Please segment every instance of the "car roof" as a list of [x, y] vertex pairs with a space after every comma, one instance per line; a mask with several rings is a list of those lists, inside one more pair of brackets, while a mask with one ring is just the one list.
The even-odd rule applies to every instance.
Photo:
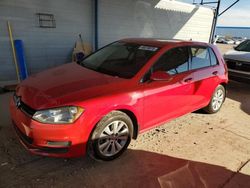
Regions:
[[195, 44], [196, 45], [200, 45], [204, 46], [205, 45], [210, 45], [208, 44], [203, 42], [189, 41], [175, 39], [171, 39], [153, 38], [125, 38], [118, 41], [130, 43], [135, 43], [143, 45], [147, 45], [159, 47], [163, 47], [171, 45], [178, 43], [178, 44], [189, 45]]

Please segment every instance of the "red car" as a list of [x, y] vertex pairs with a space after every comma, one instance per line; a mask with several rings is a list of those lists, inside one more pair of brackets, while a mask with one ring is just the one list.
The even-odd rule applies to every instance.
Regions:
[[216, 113], [221, 107], [225, 98], [225, 88], [228, 81], [227, 69], [223, 59], [216, 47], [210, 44], [186, 41], [151, 39], [124, 39], [108, 45], [85, 58], [82, 62], [66, 64], [29, 77], [18, 86], [10, 104], [11, 117], [16, 131], [23, 145], [32, 153], [46, 156], [65, 157], [73, 157], [82, 156], [87, 152], [102, 160], [111, 160], [122, 154], [132, 139], [136, 139], [138, 134], [184, 114], [203, 108], [209, 113]]

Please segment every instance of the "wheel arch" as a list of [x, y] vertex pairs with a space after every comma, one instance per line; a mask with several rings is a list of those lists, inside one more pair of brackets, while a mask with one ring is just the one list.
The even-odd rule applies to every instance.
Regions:
[[[222, 85], [224, 87], [225, 91], [225, 97], [226, 99], [227, 94], [227, 87], [228, 83], [224, 82], [221, 82], [220, 85]], [[225, 99], [224, 99], [224, 100], [225, 100]]]
[[95, 129], [96, 129], [97, 125], [102, 119], [103, 118], [107, 115], [114, 111], [119, 111], [126, 114], [131, 120], [133, 124], [133, 126], [132, 139], [136, 139], [139, 133], [139, 126], [137, 118], [134, 112], [130, 110], [123, 108], [119, 108], [121, 109], [113, 109], [107, 112], [95, 120], [94, 126], [92, 127], [91, 132], [88, 137], [86, 151], [91, 155], [89, 156], [94, 157], [93, 149], [91, 145], [90, 147], [91, 138]]
[[133, 124], [133, 129], [132, 138], [135, 139], [136, 139], [139, 133], [139, 126], [138, 119], [134, 112], [131, 110], [127, 108], [121, 107], [123, 108], [114, 108], [109, 110], [105, 110], [102, 114], [103, 115], [98, 116], [93, 122], [93, 125], [91, 129], [91, 134], [89, 135], [89, 139], [90, 138], [93, 132], [97, 125], [102, 119], [103, 118], [107, 115], [113, 111], [119, 111], [125, 113], [131, 120]]
[[137, 138], [139, 131], [139, 126], [137, 118], [133, 112], [127, 109], [117, 109], [117, 111], [120, 111], [124, 113], [128, 116], [129, 116], [132, 121], [133, 125], [133, 133], [132, 138], [135, 139]]
[[227, 87], [227, 84], [229, 83], [223, 82], [219, 84], [222, 85], [225, 89], [226, 91]]

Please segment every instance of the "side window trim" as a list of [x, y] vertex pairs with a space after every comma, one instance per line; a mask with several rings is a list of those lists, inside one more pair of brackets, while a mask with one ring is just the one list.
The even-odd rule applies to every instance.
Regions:
[[188, 67], [188, 71], [191, 71], [191, 67], [192, 57], [191, 47], [193, 46], [187, 46], [188, 48], [189, 58]]
[[212, 65], [212, 59], [210, 51], [210, 48], [208, 47], [209, 56], [210, 62], [210, 68]]
[[[208, 47], [209, 51], [208, 49], [210, 57], [210, 65], [213, 66], [217, 66], [219, 63], [218, 59], [214, 51], [211, 47]], [[212, 62], [211, 54], [212, 52], [216, 60], [216, 64], [213, 65]]]

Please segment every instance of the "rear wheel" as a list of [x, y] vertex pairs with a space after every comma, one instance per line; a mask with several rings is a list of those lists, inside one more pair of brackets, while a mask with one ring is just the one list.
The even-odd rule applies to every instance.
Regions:
[[226, 96], [225, 94], [225, 90], [224, 86], [220, 85], [215, 89], [215, 90], [211, 98], [210, 102], [208, 106], [204, 108], [205, 111], [211, 114], [214, 113], [218, 112], [220, 109], [224, 101]]
[[125, 113], [118, 111], [113, 111], [103, 118], [97, 125], [93, 133], [89, 142], [93, 151], [94, 155], [97, 159], [106, 160], [112, 160], [120, 156], [127, 148], [131, 140], [131, 134], [133, 129], [133, 125], [131, 120]]

